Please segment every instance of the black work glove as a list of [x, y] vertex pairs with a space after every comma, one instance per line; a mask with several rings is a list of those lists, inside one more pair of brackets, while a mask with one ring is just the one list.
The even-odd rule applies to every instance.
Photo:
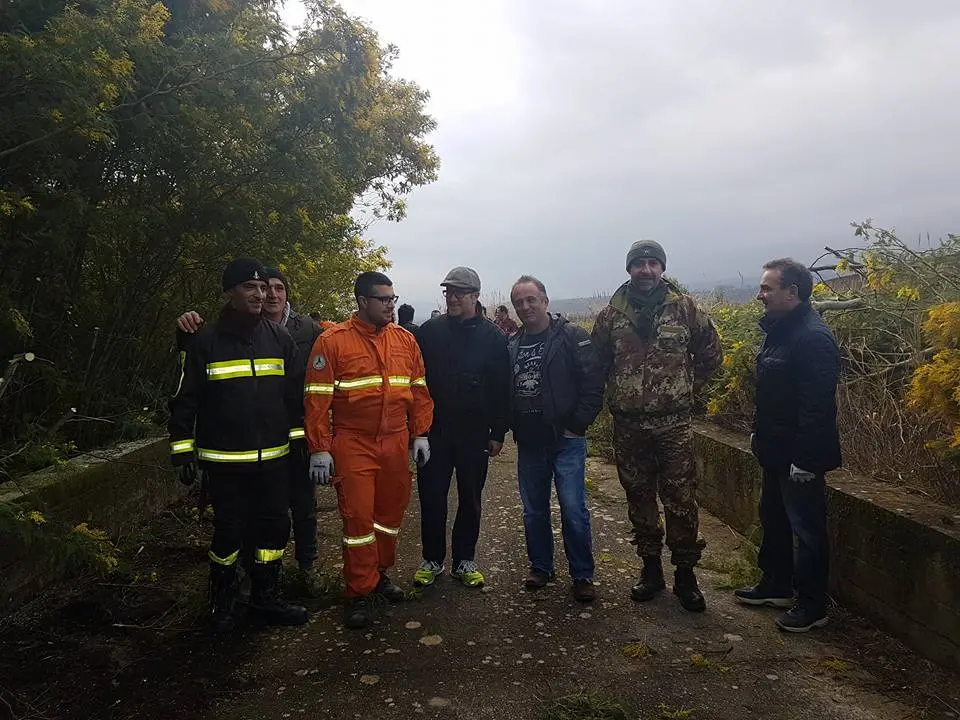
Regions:
[[192, 486], [198, 477], [198, 467], [196, 462], [190, 462], [179, 467], [178, 480], [186, 486]]

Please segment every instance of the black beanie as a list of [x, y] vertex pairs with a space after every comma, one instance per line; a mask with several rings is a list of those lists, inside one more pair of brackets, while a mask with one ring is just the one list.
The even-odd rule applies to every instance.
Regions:
[[290, 285], [286, 277], [279, 269], [272, 267], [265, 267], [265, 277], [268, 279], [279, 279], [283, 284], [289, 296], [290, 291]]
[[658, 260], [663, 270], [666, 270], [666, 256], [664, 248], [658, 243], [652, 240], [640, 240], [632, 244], [627, 254], [626, 261], [626, 268], [628, 272], [633, 261], [640, 258], [652, 258]]
[[238, 258], [231, 261], [226, 267], [223, 272], [222, 279], [222, 287], [225, 292], [240, 284], [252, 280], [259, 280], [266, 281], [267, 277], [267, 271], [259, 260], [251, 258]]

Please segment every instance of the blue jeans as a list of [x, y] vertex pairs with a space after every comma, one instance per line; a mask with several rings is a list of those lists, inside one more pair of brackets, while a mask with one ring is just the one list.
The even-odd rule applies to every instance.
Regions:
[[554, 573], [554, 549], [550, 503], [552, 481], [555, 482], [561, 513], [562, 537], [572, 580], [593, 580], [594, 570], [590, 516], [586, 503], [585, 476], [586, 442], [582, 437], [571, 438], [561, 437], [556, 444], [543, 447], [518, 445], [518, 470], [519, 488], [524, 510], [523, 516], [528, 556], [531, 568], [549, 574]]
[[[818, 473], [813, 480], [803, 483], [791, 481], [788, 468], [764, 468], [759, 512], [763, 535], [758, 558], [758, 564], [763, 573], [763, 583], [774, 591], [787, 594], [795, 587], [800, 602], [819, 610], [825, 609], [827, 601], [829, 566], [829, 542], [827, 526], [826, 488], [824, 475]], [[793, 543], [796, 536], [796, 551]]]

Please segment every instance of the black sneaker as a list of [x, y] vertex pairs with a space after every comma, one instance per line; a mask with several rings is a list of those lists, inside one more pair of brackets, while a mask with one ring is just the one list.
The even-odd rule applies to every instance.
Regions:
[[828, 622], [826, 610], [822, 608], [805, 605], [798, 602], [789, 610], [778, 617], [775, 622], [779, 629], [787, 632], [798, 633], [804, 633], [816, 628], [825, 626]]
[[381, 572], [379, 582], [375, 591], [381, 595], [389, 602], [394, 604], [403, 602], [405, 598], [405, 594], [402, 588], [393, 583], [385, 573]]
[[735, 600], [743, 604], [753, 606], [768, 606], [782, 608], [793, 608], [794, 600], [793, 593], [788, 591], [774, 589], [765, 585], [761, 581], [759, 585], [734, 590]]

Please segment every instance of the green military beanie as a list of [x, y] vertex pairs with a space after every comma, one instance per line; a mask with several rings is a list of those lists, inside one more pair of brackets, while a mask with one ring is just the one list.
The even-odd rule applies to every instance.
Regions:
[[666, 256], [664, 248], [658, 243], [652, 240], [640, 240], [632, 244], [627, 254], [626, 261], [626, 269], [628, 272], [633, 261], [640, 258], [653, 258], [658, 260], [664, 270], [666, 269]]

